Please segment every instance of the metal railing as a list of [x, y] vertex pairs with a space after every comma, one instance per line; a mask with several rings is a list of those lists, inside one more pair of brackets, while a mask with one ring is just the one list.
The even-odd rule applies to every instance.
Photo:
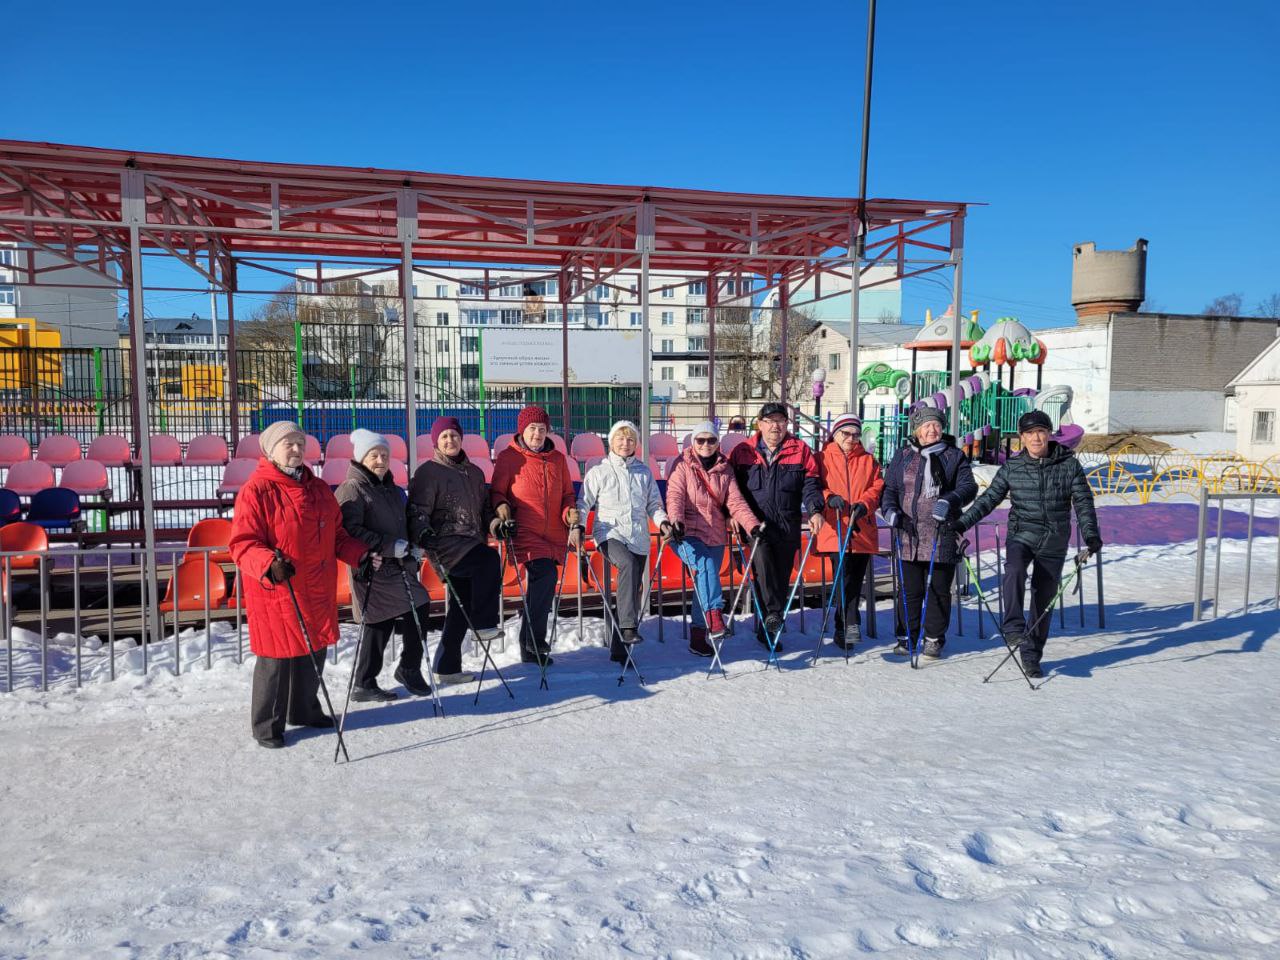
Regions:
[[[1280, 492], [1232, 492], [1212, 491], [1205, 485], [1200, 490], [1196, 561], [1196, 592], [1193, 610], [1193, 621], [1201, 621], [1204, 614], [1209, 504], [1212, 499], [1217, 505], [1214, 557], [1213, 589], [1210, 618], [1215, 620], [1218, 615], [1223, 551], [1225, 502], [1244, 500], [1248, 502], [1248, 519], [1244, 544], [1245, 554], [1243, 583], [1243, 598], [1241, 612], [1249, 613], [1256, 519], [1256, 507], [1259, 502], [1280, 503]], [[1277, 536], [1275, 585], [1272, 600], [1275, 610], [1280, 611], [1280, 527]]]

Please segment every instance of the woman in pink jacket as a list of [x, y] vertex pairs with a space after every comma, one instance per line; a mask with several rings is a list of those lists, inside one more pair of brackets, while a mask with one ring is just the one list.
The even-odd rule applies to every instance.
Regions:
[[714, 651], [706, 639], [719, 639], [727, 633], [722, 614], [724, 603], [720, 575], [730, 518], [744, 531], [753, 532], [760, 524], [739, 490], [733, 469], [719, 448], [718, 432], [712, 422], [704, 422], [692, 432], [692, 446], [685, 451], [668, 478], [667, 497], [667, 515], [673, 526], [674, 551], [691, 571], [694, 588], [690, 651], [699, 656], [712, 656]]

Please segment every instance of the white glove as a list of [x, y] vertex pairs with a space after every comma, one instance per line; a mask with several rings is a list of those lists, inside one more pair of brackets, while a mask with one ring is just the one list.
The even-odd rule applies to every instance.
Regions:
[[409, 545], [408, 541], [403, 539], [399, 539], [395, 541], [393, 548], [393, 556], [397, 559], [402, 559], [408, 553]]
[[409, 550], [410, 554], [419, 562], [423, 561], [426, 557], [426, 552], [424, 548], [414, 545]]

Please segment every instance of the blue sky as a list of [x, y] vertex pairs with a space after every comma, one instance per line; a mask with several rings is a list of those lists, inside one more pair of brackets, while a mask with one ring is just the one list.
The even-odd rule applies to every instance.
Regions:
[[[0, 114], [4, 137], [270, 160], [396, 167], [459, 173], [850, 196], [856, 193], [866, 3], [649, 2], [643, 3], [334, 4], [273, 2], [250, 4], [58, 3], [55, 31], [49, 5], [8, 4], [0, 18], [7, 32], [32, 39], [6, 48], [6, 75], [18, 84]], [[1180, 0], [1081, 0], [1071, 3], [884, 1], [878, 15], [869, 195], [977, 201], [967, 233], [965, 301], [989, 318], [1013, 313], [1037, 327], [1070, 321], [1070, 248], [1079, 240], [1126, 248], [1140, 235], [1149, 239], [1148, 301], [1166, 312], [1196, 312], [1218, 294], [1241, 292], [1247, 309], [1280, 288], [1278, 158], [1280, 154], [1280, 13], [1276, 4], [1227, 0], [1211, 5]], [[933, 283], [911, 282], [903, 299], [909, 321], [950, 298]], [[156, 313], [205, 312], [208, 298], [152, 303]]]

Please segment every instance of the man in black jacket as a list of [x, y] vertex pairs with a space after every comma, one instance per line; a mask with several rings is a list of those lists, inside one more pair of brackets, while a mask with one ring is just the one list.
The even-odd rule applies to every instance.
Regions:
[[[1056, 593], [1069, 546], [1072, 508], [1086, 546], [1077, 559], [1080, 563], [1103, 548], [1090, 487], [1080, 464], [1071, 451], [1050, 439], [1052, 424], [1046, 413], [1035, 409], [1021, 416], [1018, 427], [1023, 450], [1000, 467], [988, 488], [955, 524], [961, 532], [975, 526], [1008, 496], [1011, 500], [1002, 591], [1005, 611], [1002, 632], [1009, 647], [1020, 646], [1023, 666], [1030, 677], [1042, 677], [1040, 662], [1048, 636], [1051, 616], [1044, 612]], [[1032, 605], [1024, 614], [1025, 585], [1028, 567], [1032, 567]], [[1035, 628], [1028, 636], [1028, 618]]]

